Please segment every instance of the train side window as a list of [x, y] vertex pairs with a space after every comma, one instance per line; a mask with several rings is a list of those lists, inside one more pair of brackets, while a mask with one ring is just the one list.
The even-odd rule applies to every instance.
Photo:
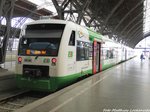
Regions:
[[86, 42], [81, 41], [77, 41], [77, 61], [89, 60], [90, 58], [89, 59], [90, 55], [92, 56], [92, 53], [91, 55], [90, 53], [90, 49], [89, 51], [90, 44]]
[[84, 49], [83, 47], [84, 43], [80, 41], [77, 41], [77, 61], [81, 61], [84, 60], [85, 56], [84, 52], [85, 54]]
[[92, 57], [93, 51], [92, 43], [89, 43], [89, 57]]
[[69, 42], [70, 47], [71, 46], [75, 46], [75, 31], [72, 31]]
[[84, 48], [85, 60], [88, 60], [89, 58], [89, 43], [84, 43]]
[[106, 53], [106, 59], [110, 59], [114, 58], [114, 55], [113, 50], [107, 50]]

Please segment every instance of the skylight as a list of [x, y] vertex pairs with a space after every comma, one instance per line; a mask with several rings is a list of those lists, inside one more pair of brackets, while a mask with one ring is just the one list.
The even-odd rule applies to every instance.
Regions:
[[54, 6], [52, 1], [50, 0], [26, 0], [37, 5], [37, 10], [39, 10], [43, 8], [44, 8], [54, 13], [53, 14], [53, 15], [57, 15], [57, 12]]

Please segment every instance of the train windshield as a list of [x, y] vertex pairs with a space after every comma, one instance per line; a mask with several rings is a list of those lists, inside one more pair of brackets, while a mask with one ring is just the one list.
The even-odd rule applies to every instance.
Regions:
[[62, 34], [64, 30], [65, 25], [63, 24], [38, 24], [34, 25], [28, 25], [25, 31], [25, 36], [24, 36], [20, 39], [19, 46], [18, 54], [21, 55], [40, 56], [57, 56], [58, 54], [59, 47], [62, 35]]

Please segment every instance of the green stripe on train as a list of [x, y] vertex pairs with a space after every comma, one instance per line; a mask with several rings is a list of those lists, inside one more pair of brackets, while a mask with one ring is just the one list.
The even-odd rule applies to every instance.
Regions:
[[115, 63], [110, 63], [112, 64], [108, 64], [102, 65], [102, 70], [105, 70], [115, 65]]
[[87, 29], [89, 34], [89, 37], [91, 41], [94, 41], [94, 38], [96, 38], [100, 40], [101, 38], [102, 40], [102, 35], [91, 30], [92, 29]]
[[86, 74], [92, 74], [92, 70], [88, 70], [81, 73], [78, 73], [70, 75], [69, 75], [62, 77], [53, 77], [40, 79], [36, 78], [33, 79], [29, 78], [22, 77], [22, 75], [17, 74], [16, 77], [17, 84], [19, 88], [29, 88], [33, 90], [46, 91], [50, 91], [54, 92], [55, 91], [59, 88], [65, 87], [66, 86], [76, 81], [77, 81], [78, 78]]

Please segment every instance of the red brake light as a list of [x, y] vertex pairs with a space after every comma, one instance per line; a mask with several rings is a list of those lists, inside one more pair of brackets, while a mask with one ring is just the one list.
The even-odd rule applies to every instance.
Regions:
[[52, 58], [51, 62], [52, 60], [52, 63], [56, 63], [57, 61], [57, 59], [56, 58]]
[[18, 62], [22, 62], [22, 57], [18, 57]]

